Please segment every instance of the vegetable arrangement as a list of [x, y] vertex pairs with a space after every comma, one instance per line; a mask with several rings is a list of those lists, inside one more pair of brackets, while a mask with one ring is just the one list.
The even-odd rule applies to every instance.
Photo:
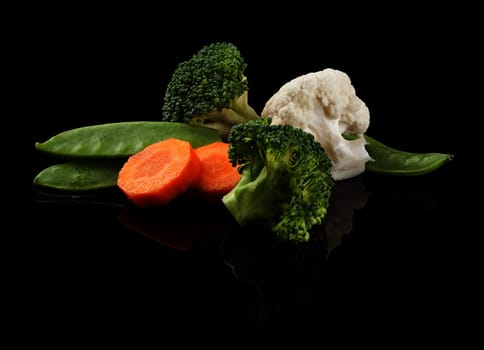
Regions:
[[191, 191], [205, 197], [220, 200], [240, 226], [261, 224], [280, 239], [296, 242], [309, 241], [311, 229], [322, 222], [326, 214], [334, 181], [355, 177], [365, 171], [391, 175], [421, 175], [435, 170], [452, 159], [452, 155], [441, 153], [409, 153], [389, 147], [366, 135], [369, 124], [369, 109], [356, 95], [348, 76], [342, 72], [329, 69], [300, 76], [284, 85], [267, 102], [260, 115], [248, 104], [248, 81], [244, 74], [246, 64], [237, 47], [230, 43], [214, 43], [204, 47], [188, 60], [180, 63], [174, 72], [163, 99], [161, 121], [135, 121], [93, 125], [65, 131], [34, 145], [37, 150], [60, 162], [41, 171], [33, 180], [35, 185], [73, 193], [117, 186], [138, 208], [167, 205], [176, 198]]

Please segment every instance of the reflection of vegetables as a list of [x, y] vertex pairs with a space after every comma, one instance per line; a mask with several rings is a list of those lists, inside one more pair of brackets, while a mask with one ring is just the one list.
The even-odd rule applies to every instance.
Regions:
[[378, 173], [392, 175], [408, 175], [408, 176], [425, 174], [438, 168], [449, 161], [454, 157], [450, 154], [438, 153], [412, 153], [398, 150], [389, 147], [366, 135], [364, 136], [367, 141], [366, 147], [373, 159], [366, 164], [366, 169], [373, 172]]
[[141, 208], [124, 207], [119, 214], [118, 219], [120, 222], [133, 231], [173, 249], [185, 251], [189, 250], [199, 234], [198, 229], [198, 224], [193, 220], [180, 220], [180, 209], [176, 206], [166, 206], [161, 210], [157, 207], [139, 209]]
[[[252, 312], [247, 316], [259, 326], [268, 327], [293, 325], [311, 325], [315, 317], [328, 316], [327, 297], [329, 293], [328, 280], [328, 261], [333, 250], [338, 247], [344, 236], [352, 232], [354, 211], [362, 209], [366, 205], [369, 194], [360, 176], [354, 178], [335, 182], [331, 195], [328, 211], [322, 224], [313, 228], [310, 241], [299, 245], [290, 244], [265, 238], [257, 228], [244, 228], [227, 236], [222, 245], [222, 256], [236, 278], [241, 281], [245, 282], [257, 292], [257, 296], [249, 307], [245, 306], [241, 312]], [[232, 295], [246, 291], [232, 281], [235, 289]], [[234, 309], [241, 306], [233, 304]]]
[[194, 148], [216, 141], [221, 140], [215, 131], [206, 128], [182, 123], [147, 121], [137, 121], [135, 122], [124, 122], [101, 124], [72, 129], [59, 133], [45, 142], [34, 144], [37, 150], [59, 157], [76, 158], [126, 158], [141, 150], [152, 143], [169, 138], [175, 138], [190, 142]]
[[229, 160], [228, 153], [229, 144], [224, 142], [219, 141], [210, 144], [195, 148], [195, 152], [200, 160], [200, 172], [190, 187], [200, 193], [204, 198], [219, 199], [224, 195], [234, 188], [237, 183], [240, 179], [240, 174], [235, 166], [233, 166]]
[[118, 220], [131, 230], [168, 247], [180, 250], [186, 251], [191, 249], [196, 241], [200, 239], [204, 244], [211, 244], [213, 239], [217, 246], [223, 238], [228, 236], [232, 230], [237, 230], [238, 226], [234, 224], [233, 219], [220, 201], [216, 201], [208, 203], [199, 201], [194, 201], [188, 196], [182, 196], [177, 198], [168, 205], [160, 207], [141, 208], [131, 205], [125, 205], [119, 213]]
[[180, 63], [175, 70], [166, 90], [162, 107], [162, 114], [163, 120], [200, 125], [217, 130], [223, 138], [226, 138], [232, 126], [259, 117], [248, 103], [248, 82], [244, 74], [246, 64], [237, 47], [230, 43], [216, 42], [201, 49], [188, 60]]
[[239, 224], [245, 226], [252, 224], [259, 220], [267, 225], [276, 236], [282, 239], [294, 241], [307, 241], [310, 237], [309, 230], [315, 225], [320, 224], [327, 211], [328, 202], [333, 182], [330, 172], [331, 163], [319, 143], [315, 142], [312, 135], [290, 125], [270, 125], [270, 120], [260, 118], [233, 127], [228, 139], [230, 144], [229, 157], [233, 164], [240, 164], [241, 179], [233, 190], [223, 197], [222, 201]]
[[322, 225], [315, 227], [311, 234], [312, 240], [324, 241], [328, 256], [333, 250], [339, 246], [344, 236], [352, 232], [353, 228], [353, 218], [355, 210], [361, 210], [366, 206], [369, 196], [369, 192], [360, 176], [336, 182], [331, 193], [330, 202], [327, 214]]
[[187, 190], [193, 181], [198, 176], [200, 169], [200, 161], [189, 142], [172, 138], [157, 142], [148, 146], [128, 159], [119, 172], [117, 184], [127, 197], [139, 207], [146, 207], [167, 204]]
[[[369, 111], [365, 103], [358, 98], [348, 76], [343, 72], [332, 69], [326, 69], [321, 71], [306, 74], [298, 77], [284, 84], [267, 102], [262, 112], [262, 116], [272, 118], [274, 124], [286, 124], [300, 128], [314, 135], [315, 139], [322, 145], [332, 162], [332, 175], [335, 180], [340, 180], [356, 176], [365, 170], [365, 164], [370, 158], [365, 146], [366, 141], [363, 137], [370, 123]], [[350, 141], [342, 137], [346, 133], [356, 135], [356, 139]]]
[[33, 180], [34, 185], [52, 188], [53, 189], [69, 191], [83, 191], [96, 190], [116, 186], [117, 176], [122, 164], [119, 160], [102, 160], [82, 159], [54, 165], [48, 167], [41, 171]]
[[[252, 304], [239, 311], [247, 313], [250, 309], [250, 314], [243, 317], [250, 317], [250, 321], [258, 326], [265, 327], [291, 326], [296, 325], [302, 326], [309, 325], [317, 317], [322, 317], [320, 306], [326, 302], [327, 290], [327, 256], [323, 242], [313, 242], [294, 245], [286, 241], [282, 242], [264, 237], [254, 228], [232, 233], [223, 242], [221, 252], [225, 262], [231, 269], [234, 276], [239, 280], [248, 284], [257, 293], [256, 298], [252, 299]], [[231, 294], [236, 294], [244, 290], [237, 283], [236, 288]], [[241, 307], [238, 302], [233, 308]]]

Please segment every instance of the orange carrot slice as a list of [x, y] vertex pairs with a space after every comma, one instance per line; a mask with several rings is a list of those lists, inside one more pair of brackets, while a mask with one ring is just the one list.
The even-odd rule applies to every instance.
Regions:
[[165, 205], [186, 191], [194, 180], [199, 176], [200, 168], [200, 161], [194, 150], [189, 142], [173, 138], [169, 138], [152, 144], [135, 154], [129, 157], [120, 170], [118, 175], [117, 184], [127, 197], [139, 207], [149, 207], [159, 205]]
[[228, 152], [229, 144], [221, 141], [217, 141], [206, 145], [195, 148], [195, 152], [200, 160], [200, 171], [199, 175], [192, 184], [192, 188], [198, 191], [208, 198], [220, 198], [234, 188], [240, 179], [240, 175], [237, 169], [239, 167], [233, 167], [228, 158]]

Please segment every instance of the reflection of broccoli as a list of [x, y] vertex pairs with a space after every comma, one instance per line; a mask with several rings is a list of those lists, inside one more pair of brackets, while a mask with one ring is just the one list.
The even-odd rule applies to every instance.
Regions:
[[[265, 228], [251, 227], [233, 231], [224, 239], [221, 250], [223, 259], [238, 281], [246, 282], [249, 292], [236, 282], [232, 295], [238, 298], [232, 302], [233, 308], [240, 308], [241, 315], [250, 322], [254, 322], [259, 326], [277, 327], [291, 324], [306, 325], [314, 325], [314, 320], [323, 317], [331, 318], [331, 306], [335, 300], [335, 295], [331, 295], [333, 286], [328, 285], [334, 282], [328, 274], [328, 262], [332, 252], [342, 241], [345, 235], [350, 233], [353, 226], [353, 213], [365, 207], [370, 193], [360, 176], [344, 180], [336, 181], [332, 189], [327, 213], [322, 224], [311, 229], [311, 238], [309, 242], [295, 245], [285, 241], [276, 241], [266, 236], [262, 236]], [[249, 305], [240, 302], [241, 300], [250, 303]], [[233, 279], [228, 281], [234, 283]]]
[[[313, 320], [328, 316], [328, 280], [327, 271], [328, 267], [327, 254], [323, 241], [303, 243], [294, 245], [287, 241], [276, 241], [260, 234], [266, 231], [258, 227], [252, 227], [233, 232], [224, 240], [221, 249], [222, 257], [236, 279], [229, 279], [226, 285], [234, 287], [229, 296], [235, 298], [231, 304], [246, 321], [258, 327], [282, 327], [290, 325], [296, 325], [301, 326], [314, 325]], [[238, 282], [247, 283], [242, 285]]]
[[188, 60], [180, 63], [175, 70], [171, 79], [167, 86], [162, 108], [162, 120], [167, 121], [184, 122], [184, 123], [201, 125], [218, 130], [222, 138], [226, 138], [232, 126], [239, 124], [248, 120], [260, 117], [248, 103], [248, 82], [243, 72], [247, 65], [236, 46], [230, 43], [216, 42], [202, 48]]
[[343, 240], [344, 236], [352, 232], [353, 228], [353, 217], [356, 210], [360, 210], [365, 207], [369, 197], [370, 191], [366, 187], [360, 176], [357, 176], [352, 178], [338, 181], [336, 181], [331, 193], [330, 202], [327, 215], [325, 217], [324, 224], [319, 226], [312, 231], [311, 239], [315, 241], [324, 241], [327, 250], [328, 258], [332, 251], [338, 247]]
[[331, 189], [334, 183], [330, 174], [331, 162], [319, 143], [315, 142], [313, 135], [288, 125], [270, 125], [270, 119], [259, 118], [233, 127], [228, 139], [230, 144], [229, 157], [233, 165], [240, 164], [241, 179], [234, 189], [223, 197], [223, 202], [231, 214], [241, 226], [246, 226], [259, 220], [266, 223], [279, 238], [292, 241], [308, 241], [310, 237], [309, 232], [312, 226], [320, 224], [327, 211]]

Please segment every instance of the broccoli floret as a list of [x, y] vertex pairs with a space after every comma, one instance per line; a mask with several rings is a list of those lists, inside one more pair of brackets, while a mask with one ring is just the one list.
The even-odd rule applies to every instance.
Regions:
[[244, 73], [247, 66], [237, 47], [233, 43], [217, 42], [205, 46], [201, 49], [188, 60], [178, 64], [166, 89], [162, 107], [162, 120], [192, 124], [196, 124], [215, 129], [219, 132], [222, 138], [226, 139], [232, 126], [260, 117], [248, 103], [248, 81]]
[[259, 118], [233, 127], [228, 137], [229, 147], [229, 158], [233, 165], [239, 164], [241, 178], [239, 182], [222, 200], [227, 209], [242, 227], [259, 222], [265, 223], [278, 238], [285, 240], [303, 242], [310, 240], [310, 229], [315, 225], [320, 224], [327, 212], [331, 190], [334, 184], [331, 174], [331, 162], [321, 146], [311, 134], [289, 125], [271, 125], [271, 119]]

